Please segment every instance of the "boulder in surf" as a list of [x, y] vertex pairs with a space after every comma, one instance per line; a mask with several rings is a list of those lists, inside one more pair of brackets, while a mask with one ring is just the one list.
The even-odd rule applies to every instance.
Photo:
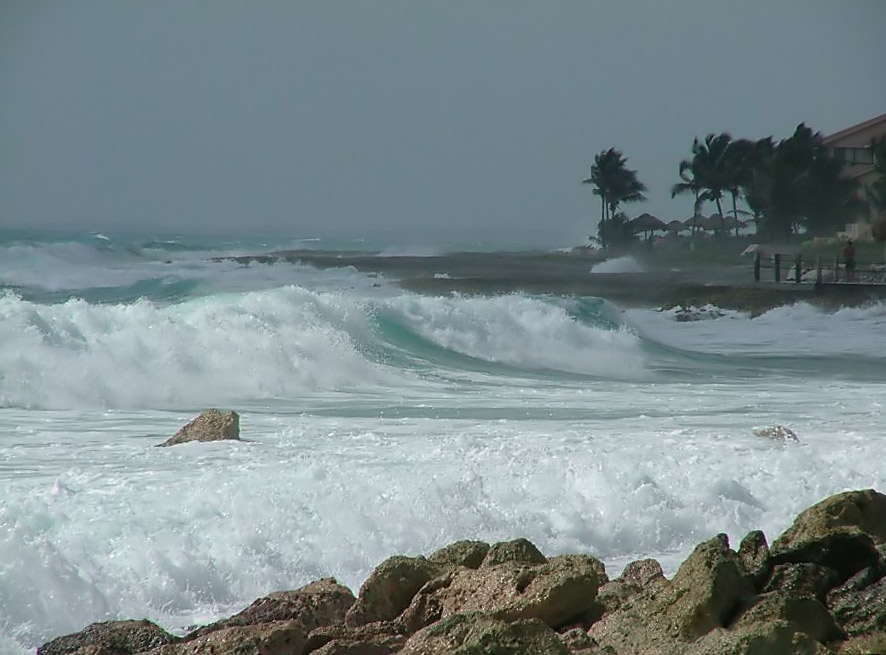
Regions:
[[239, 415], [234, 411], [211, 408], [204, 411], [193, 420], [179, 429], [174, 436], [158, 446], [165, 447], [193, 441], [202, 442], [224, 440], [240, 440], [239, 433]]

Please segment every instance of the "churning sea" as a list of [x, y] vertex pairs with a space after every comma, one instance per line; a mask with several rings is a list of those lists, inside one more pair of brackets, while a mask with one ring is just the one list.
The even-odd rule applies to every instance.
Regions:
[[[6, 233], [0, 244], [0, 653], [30, 654], [38, 644], [96, 621], [146, 617], [175, 632], [234, 613], [264, 595], [331, 575], [356, 591], [372, 569], [391, 554], [425, 555], [457, 539], [506, 540], [525, 536], [547, 554], [588, 553], [599, 557], [613, 576], [632, 558], [657, 557], [670, 575], [698, 542], [725, 531], [735, 545], [747, 531], [760, 528], [773, 540], [802, 509], [830, 494], [850, 488], [886, 488], [886, 304], [826, 312], [801, 303], [752, 317], [739, 312], [706, 312], [702, 321], [680, 322], [677, 311], [620, 308], [602, 299], [552, 295], [430, 296], [404, 291], [392, 280], [346, 267], [323, 270], [286, 262], [245, 266], [222, 256], [331, 245], [323, 242], [267, 242], [173, 237], [29, 236]], [[207, 406], [238, 410], [243, 441], [154, 448]], [[777, 424], [794, 429], [800, 442], [779, 443], [754, 434]]]

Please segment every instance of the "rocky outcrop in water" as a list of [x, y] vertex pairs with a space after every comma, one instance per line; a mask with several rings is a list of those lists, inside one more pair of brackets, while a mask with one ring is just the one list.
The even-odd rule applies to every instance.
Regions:
[[799, 442], [799, 438], [795, 431], [787, 427], [780, 425], [754, 431], [756, 436], [776, 441], [786, 442], [788, 441]]
[[491, 545], [475, 541], [456, 542], [426, 557], [395, 556], [380, 564], [356, 595], [330, 578], [290, 591], [277, 592], [258, 600], [236, 615], [176, 638], [148, 621], [124, 621], [94, 624], [77, 634], [60, 637], [38, 648], [38, 655], [414, 655], [753, 655], [886, 653], [886, 496], [870, 489], [837, 494], [804, 511], [770, 547], [761, 531], [750, 532], [735, 551], [723, 534], [699, 544], [670, 580], [655, 560], [631, 562], [617, 579], [609, 580], [600, 561], [588, 555], [546, 557], [525, 539]]
[[239, 415], [234, 411], [225, 411], [213, 408], [205, 410], [193, 420], [178, 430], [175, 435], [158, 446], [165, 447], [195, 441], [239, 440]]

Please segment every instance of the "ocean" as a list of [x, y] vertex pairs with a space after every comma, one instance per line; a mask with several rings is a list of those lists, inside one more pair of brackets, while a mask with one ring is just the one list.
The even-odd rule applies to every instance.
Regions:
[[[285, 261], [245, 264], [227, 257], [295, 248], [338, 249], [355, 244], [162, 236], [4, 234], [0, 248], [0, 653], [31, 654], [39, 644], [97, 621], [147, 617], [174, 633], [235, 613], [259, 597], [331, 575], [356, 592], [372, 569], [391, 554], [424, 555], [458, 539], [501, 541], [525, 536], [547, 554], [588, 553], [601, 559], [613, 577], [633, 558], [656, 557], [670, 576], [697, 543], [725, 531], [735, 547], [746, 532], [762, 528], [772, 542], [805, 507], [833, 493], [853, 488], [886, 488], [886, 304], [828, 312], [804, 304], [775, 308], [759, 316], [707, 308], [690, 322], [677, 310], [622, 308], [601, 298], [551, 294], [429, 295], [404, 290], [392, 279], [346, 265], [322, 269]], [[242, 441], [154, 448], [208, 406], [239, 411]], [[795, 430], [800, 442], [776, 442], [754, 433], [777, 424]], [[384, 251], [421, 254], [393, 244]]]

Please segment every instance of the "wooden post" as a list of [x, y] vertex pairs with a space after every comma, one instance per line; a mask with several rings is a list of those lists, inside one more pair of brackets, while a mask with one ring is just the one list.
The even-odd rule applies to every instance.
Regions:
[[774, 282], [780, 282], [781, 273], [780, 269], [781, 259], [781, 254], [773, 254], [774, 270]]
[[754, 279], [755, 283], [760, 281], [761, 267], [761, 255], [759, 251], [754, 254]]
[[794, 270], [795, 278], [795, 283], [798, 284], [801, 282], [802, 260], [802, 254], [797, 254], [795, 261], [795, 272]]

